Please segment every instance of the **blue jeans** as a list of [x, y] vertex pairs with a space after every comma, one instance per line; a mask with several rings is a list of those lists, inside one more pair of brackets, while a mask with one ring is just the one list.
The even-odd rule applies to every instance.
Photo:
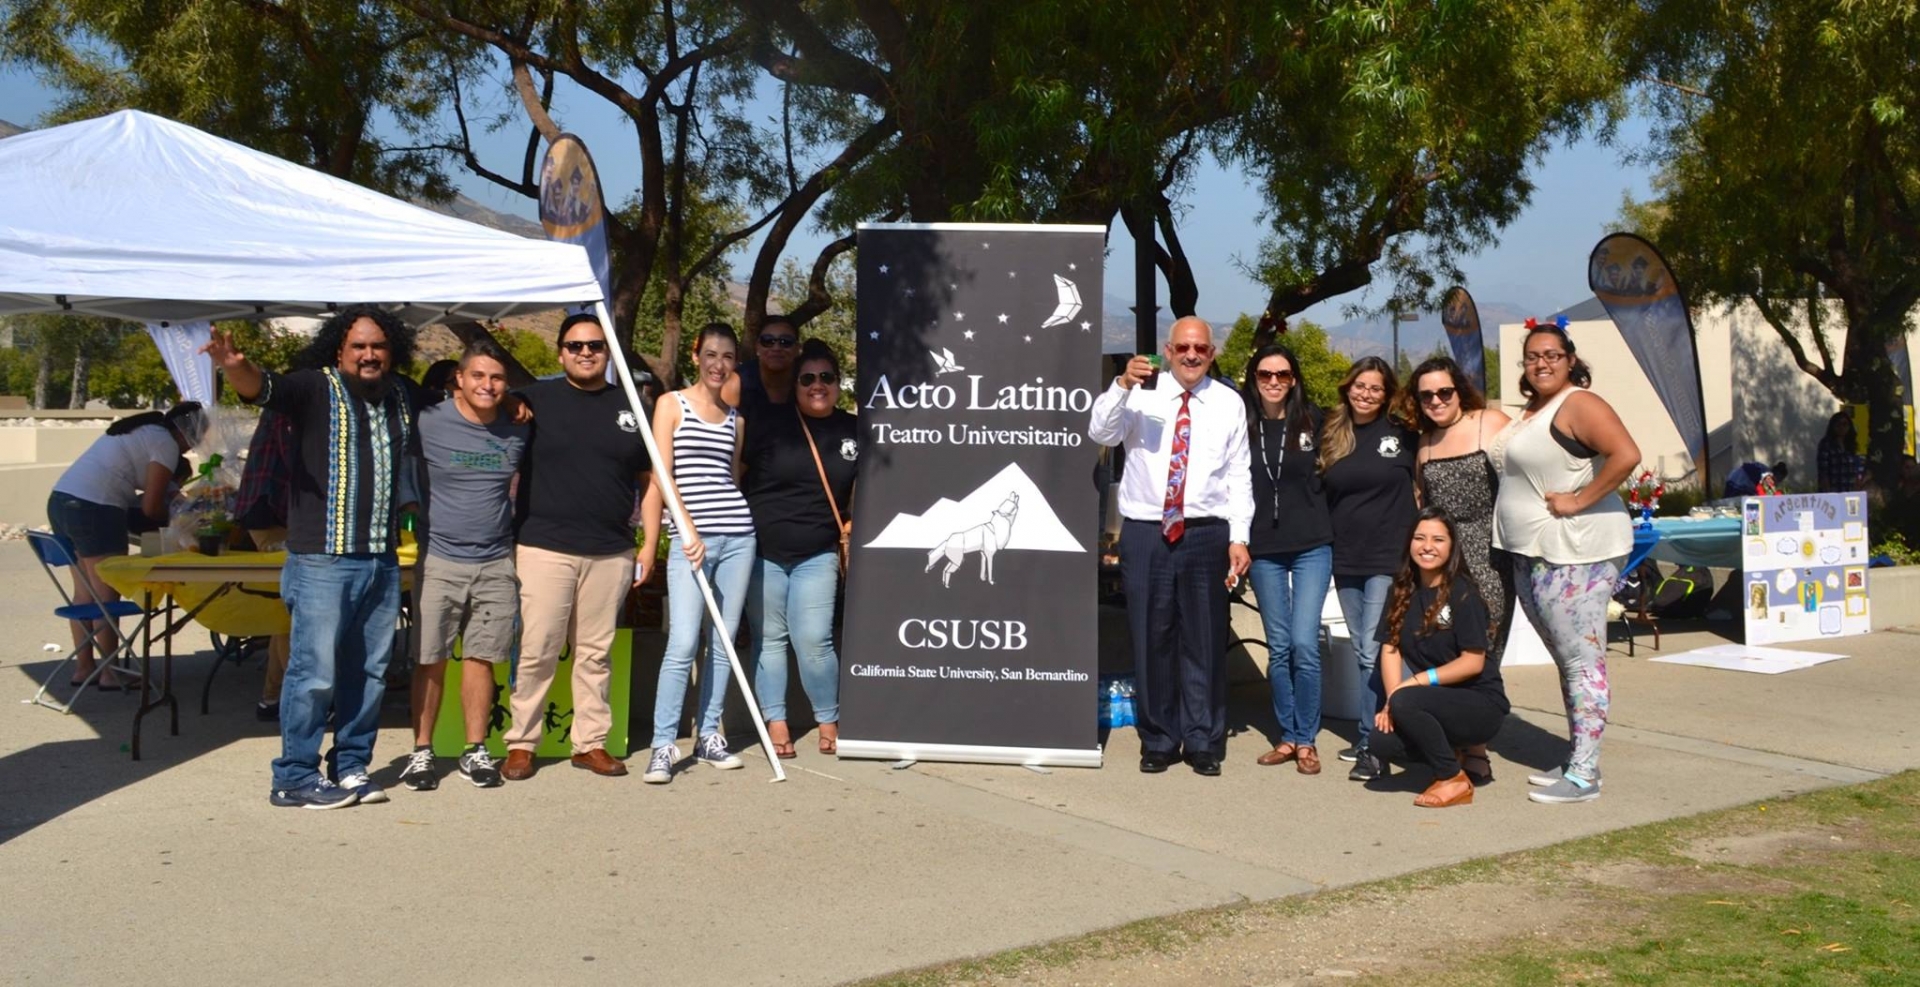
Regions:
[[[718, 733], [730, 670], [725, 639], [736, 634], [754, 568], [757, 540], [751, 535], [712, 535], [703, 537], [706, 549], [703, 565], [726, 625], [709, 634], [708, 663], [699, 678], [698, 700], [701, 711], [696, 738]], [[705, 600], [677, 535], [668, 548], [668, 600], [669, 634], [658, 682], [652, 747], [668, 746], [676, 741], [687, 688], [702, 629], [708, 618]]]
[[812, 704], [815, 721], [822, 724], [838, 722], [838, 660], [833, 638], [833, 618], [839, 583], [837, 552], [827, 551], [790, 565], [763, 559], [757, 561], [747, 603], [747, 617], [757, 649], [754, 689], [764, 718], [769, 722], [787, 720], [788, 664], [787, 658], [789, 642], [798, 661], [802, 685]]
[[288, 663], [281, 691], [280, 712], [283, 752], [273, 763], [274, 789], [301, 788], [320, 777], [320, 744], [330, 723], [334, 730], [335, 764], [339, 777], [369, 769], [400, 602], [400, 576], [395, 556], [289, 553], [281, 577], [281, 594], [292, 618]]
[[1248, 576], [1261, 612], [1269, 652], [1269, 678], [1274, 713], [1280, 727], [1282, 741], [1301, 746], [1316, 746], [1321, 722], [1322, 688], [1320, 643], [1321, 613], [1331, 580], [1332, 552], [1330, 544], [1295, 552], [1254, 557]]
[[1364, 693], [1358, 705], [1364, 711], [1358, 722], [1359, 746], [1364, 747], [1373, 730], [1373, 714], [1379, 711], [1384, 704], [1383, 688], [1377, 665], [1380, 647], [1376, 637], [1392, 588], [1393, 575], [1356, 576], [1335, 575], [1334, 583], [1341, 610], [1351, 636], [1351, 644], [1364, 681]]

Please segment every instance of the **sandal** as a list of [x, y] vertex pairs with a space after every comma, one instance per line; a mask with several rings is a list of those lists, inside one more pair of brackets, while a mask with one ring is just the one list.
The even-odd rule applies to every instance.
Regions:
[[1318, 775], [1321, 771], [1321, 763], [1315, 746], [1302, 746], [1297, 749], [1297, 772], [1303, 775]]
[[[1449, 778], [1436, 780], [1413, 801], [1416, 806], [1427, 808], [1445, 808], [1469, 804], [1473, 801], [1474, 790], [1470, 777], [1463, 771]], [[1460, 786], [1458, 791], [1451, 795], [1443, 795], [1438, 792], [1445, 786], [1456, 786]]]
[[1491, 762], [1484, 744], [1473, 747], [1456, 750], [1456, 758], [1462, 770], [1476, 786], [1491, 783], [1494, 779]]
[[1270, 751], [1259, 756], [1256, 763], [1262, 766], [1273, 766], [1285, 763], [1294, 759], [1300, 748], [1291, 742], [1283, 742]]
[[819, 724], [818, 748], [820, 754], [827, 755], [837, 755], [837, 742], [838, 738], [837, 723], [833, 724]]
[[771, 721], [766, 724], [770, 742], [777, 759], [793, 759], [798, 756], [785, 720]]

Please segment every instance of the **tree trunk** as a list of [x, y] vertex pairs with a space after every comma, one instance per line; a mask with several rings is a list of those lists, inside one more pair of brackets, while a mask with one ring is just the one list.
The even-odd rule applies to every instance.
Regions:
[[42, 340], [39, 346], [32, 404], [36, 408], [45, 409], [49, 403], [53, 368], [53, 355], [49, 346]]
[[1887, 491], [1897, 488], [1906, 447], [1906, 398], [1902, 393], [1902, 378], [1890, 354], [1890, 345], [1905, 348], [1905, 316], [1878, 320], [1871, 314], [1850, 312], [1846, 348], [1843, 399], [1867, 404], [1868, 471], [1874, 485]]
[[88, 389], [91, 369], [91, 356], [86, 347], [82, 346], [76, 352], [73, 371], [71, 396], [69, 403], [69, 409], [84, 409], [90, 397]]

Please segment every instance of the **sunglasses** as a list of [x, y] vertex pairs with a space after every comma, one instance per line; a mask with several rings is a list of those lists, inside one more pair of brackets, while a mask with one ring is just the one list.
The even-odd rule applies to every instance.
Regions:
[[835, 385], [839, 379], [838, 374], [832, 371], [824, 371], [816, 373], [800, 373], [797, 379], [800, 387], [809, 387], [817, 383], [828, 386]]
[[1256, 379], [1261, 383], [1284, 382], [1292, 382], [1295, 378], [1294, 372], [1290, 369], [1282, 369], [1280, 370], [1256, 370]]
[[797, 344], [797, 337], [770, 335], [759, 335], [759, 344], [764, 347], [778, 349], [791, 348]]
[[1458, 390], [1454, 387], [1450, 386], [1432, 390], [1418, 390], [1418, 397], [1423, 404], [1436, 402], [1448, 403], [1454, 400]]
[[598, 354], [606, 351], [607, 343], [603, 340], [575, 340], [561, 343], [562, 348], [570, 354], [578, 355], [582, 353]]
[[1202, 356], [1206, 356], [1214, 353], [1214, 346], [1210, 344], [1180, 343], [1178, 344], [1169, 344], [1169, 348], [1175, 355], [1186, 355], [1190, 354]]

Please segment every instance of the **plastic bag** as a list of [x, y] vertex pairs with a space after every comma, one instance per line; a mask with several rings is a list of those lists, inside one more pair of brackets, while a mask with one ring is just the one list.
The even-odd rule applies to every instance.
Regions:
[[229, 538], [235, 526], [234, 508], [242, 470], [241, 452], [245, 449], [256, 415], [240, 409], [216, 408], [209, 410], [208, 427], [200, 443], [187, 453], [192, 475], [182, 485], [171, 501], [168, 525], [164, 534], [164, 546], [168, 552], [196, 550], [203, 535]]

